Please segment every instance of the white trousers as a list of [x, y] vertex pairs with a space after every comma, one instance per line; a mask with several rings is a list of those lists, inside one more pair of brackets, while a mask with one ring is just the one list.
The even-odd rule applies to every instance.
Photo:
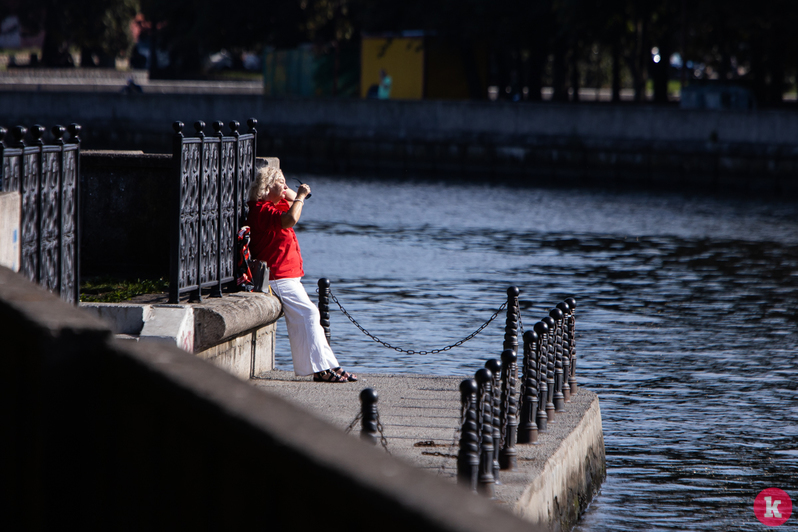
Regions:
[[320, 315], [317, 308], [311, 301], [299, 278], [288, 278], [268, 281], [272, 290], [282, 303], [290, 344], [295, 375], [304, 376], [339, 366], [336, 357], [327, 342], [325, 334], [320, 322]]

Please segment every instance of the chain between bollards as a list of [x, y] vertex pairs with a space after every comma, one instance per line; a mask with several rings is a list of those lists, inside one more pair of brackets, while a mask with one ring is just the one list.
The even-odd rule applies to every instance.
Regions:
[[[331, 290], [327, 289], [329, 296], [338, 306], [344, 315], [362, 332], [374, 341], [385, 347], [402, 353], [409, 354], [424, 355], [435, 354], [448, 351], [463, 344], [472, 339], [482, 332], [490, 323], [495, 320], [498, 316], [507, 306], [506, 300], [491, 317], [476, 330], [461, 340], [445, 347], [431, 350], [421, 350], [417, 351], [394, 346], [384, 341], [367, 330], [354, 319], [338, 300]], [[319, 291], [320, 303], [323, 290], [320, 287]], [[329, 327], [329, 317], [328, 319], [328, 329]]]

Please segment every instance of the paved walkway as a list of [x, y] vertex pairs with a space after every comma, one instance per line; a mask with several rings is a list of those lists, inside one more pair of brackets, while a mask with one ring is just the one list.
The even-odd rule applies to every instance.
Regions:
[[[256, 386], [289, 400], [313, 414], [344, 430], [354, 420], [360, 409], [359, 392], [368, 386], [378, 393], [378, 410], [389, 450], [392, 455], [454, 482], [456, 478], [456, 459], [459, 436], [457, 429], [460, 413], [459, 385], [464, 377], [436, 377], [413, 375], [359, 374], [359, 381], [354, 383], [315, 383], [308, 377], [295, 377], [292, 372], [274, 370], [261, 378], [250, 381]], [[540, 435], [538, 444], [518, 446], [518, 472], [501, 472], [500, 484], [495, 487], [499, 503], [511, 505], [515, 503], [529, 483], [539, 475], [545, 462], [556, 450], [562, 441], [578, 424], [597, 396], [588, 390], [580, 389], [578, 394], [567, 404], [566, 412], [558, 414], [555, 422], [549, 424], [548, 432]], [[353, 437], [360, 433], [359, 422], [352, 431]]]

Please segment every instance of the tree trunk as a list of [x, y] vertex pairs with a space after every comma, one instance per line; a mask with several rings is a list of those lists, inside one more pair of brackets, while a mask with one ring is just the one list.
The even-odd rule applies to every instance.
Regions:
[[566, 54], [567, 48], [562, 38], [556, 38], [554, 49], [553, 72], [553, 93], [552, 100], [560, 102], [568, 101], [567, 84], [567, 71]]
[[578, 40], [575, 39], [573, 43], [573, 47], [571, 51], [570, 60], [570, 73], [572, 94], [571, 99], [574, 103], [580, 101], [579, 93], [580, 81], [580, 75], [578, 62], [579, 58], [579, 47]]
[[460, 47], [460, 52], [470, 99], [475, 100], [481, 100], [486, 98], [486, 94], [482, 87], [479, 77], [473, 46], [467, 42], [462, 41]]
[[611, 82], [612, 88], [612, 102], [616, 103], [620, 102], [621, 80], [621, 48], [620, 41], [616, 40], [612, 46], [612, 78]]
[[653, 63], [652, 68], [652, 73], [654, 93], [654, 102], [664, 104], [668, 102], [669, 63], [670, 51], [667, 46], [659, 46], [660, 55], [660, 59], [659, 63]]

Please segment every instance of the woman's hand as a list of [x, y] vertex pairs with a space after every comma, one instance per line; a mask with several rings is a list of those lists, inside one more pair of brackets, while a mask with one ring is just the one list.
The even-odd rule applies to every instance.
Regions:
[[310, 186], [307, 184], [301, 184], [298, 188], [297, 190], [296, 199], [303, 200], [308, 196], [310, 195], [311, 191]]

